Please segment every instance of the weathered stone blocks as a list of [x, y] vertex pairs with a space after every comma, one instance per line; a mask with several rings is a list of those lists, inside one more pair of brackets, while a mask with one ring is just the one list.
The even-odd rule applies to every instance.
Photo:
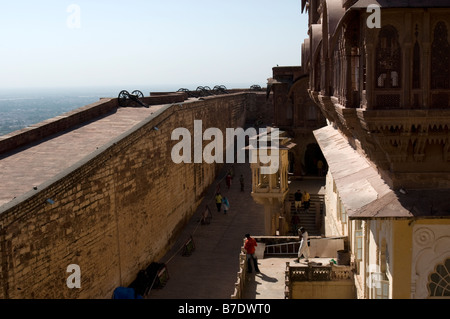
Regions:
[[[171, 131], [179, 126], [192, 130], [194, 119], [201, 119], [205, 127], [216, 127], [224, 131], [228, 127], [244, 126], [246, 108], [254, 108], [255, 99], [252, 94], [240, 93], [207, 98], [202, 101], [190, 101], [170, 106], [148, 118], [142, 120], [142, 124], [112, 142], [101, 147], [87, 158], [43, 185], [33, 193], [27, 194], [16, 200], [13, 205], [4, 206], [0, 212], [0, 298], [111, 298], [114, 289], [120, 285], [127, 286], [134, 280], [139, 270], [160, 259], [171, 247], [177, 234], [196, 210], [206, 189], [214, 179], [221, 164], [175, 164], [170, 160], [171, 148], [177, 142], [171, 140]], [[81, 270], [81, 288], [69, 289], [65, 283], [69, 274], [66, 270], [69, 264], [78, 264]], [[55, 202], [51, 205], [46, 199], [51, 199]]]

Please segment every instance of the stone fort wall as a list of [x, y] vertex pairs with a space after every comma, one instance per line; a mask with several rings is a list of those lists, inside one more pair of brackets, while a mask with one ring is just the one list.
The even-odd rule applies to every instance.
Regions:
[[[43, 139], [47, 137], [95, 119], [99, 117], [104, 116], [116, 111], [118, 107], [118, 98], [102, 98], [100, 101], [84, 106], [52, 118], [0, 137], [0, 154], [14, 150], [20, 147]], [[149, 105], [155, 105], [182, 102], [188, 97], [186, 93], [179, 92], [162, 95], [145, 97], [140, 100]]]
[[[174, 164], [171, 159], [171, 149], [178, 141], [171, 141], [171, 132], [178, 127], [185, 127], [192, 133], [194, 119], [203, 120], [203, 130], [209, 127], [216, 127], [225, 132], [225, 128], [243, 126], [245, 122], [247, 109], [256, 110], [256, 93], [237, 93], [166, 105], [132, 130], [100, 148], [82, 161], [40, 186], [38, 190], [24, 195], [0, 208], [0, 298], [111, 298], [115, 287], [127, 286], [135, 279], [138, 272], [163, 257], [175, 242], [177, 234], [196, 210], [202, 199], [205, 190], [214, 180], [222, 164]], [[79, 265], [81, 272], [81, 288], [69, 289], [66, 282], [71, 273], [67, 272], [67, 267], [72, 264]], [[47, 202], [51, 197], [53, 204]], [[204, 146], [210, 142], [205, 140]], [[109, 101], [104, 103], [118, 103]]]

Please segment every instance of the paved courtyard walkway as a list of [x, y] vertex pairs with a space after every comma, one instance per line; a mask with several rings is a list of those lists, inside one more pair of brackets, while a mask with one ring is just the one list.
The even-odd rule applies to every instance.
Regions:
[[[152, 299], [229, 299], [234, 292], [235, 285], [239, 268], [239, 256], [245, 234], [249, 233], [254, 236], [264, 235], [264, 207], [256, 203], [251, 196], [251, 172], [249, 164], [233, 164], [235, 175], [231, 188], [227, 190], [224, 178], [231, 166], [225, 166], [209, 189], [203, 201], [180, 235], [173, 247], [160, 262], [166, 264], [170, 277], [164, 288], [151, 290], [147, 298]], [[243, 299], [284, 299], [285, 277], [286, 258], [265, 258], [258, 260], [260, 273], [247, 276], [246, 288], [243, 294]], [[213, 199], [218, 183], [223, 196], [229, 197], [230, 209], [227, 215], [217, 212]], [[319, 192], [324, 181], [311, 180], [295, 181], [289, 192], [295, 192], [297, 186], [312, 192]], [[203, 225], [199, 224], [201, 215], [206, 205], [210, 206], [213, 216], [210, 225]], [[181, 248], [191, 235], [194, 241], [195, 249], [190, 256], [182, 256]], [[243, 174], [245, 181], [245, 192], [240, 192], [239, 175]]]
[[[255, 203], [251, 196], [251, 172], [248, 164], [235, 164], [233, 167], [235, 175], [230, 189], [228, 191], [224, 178], [231, 165], [225, 166], [214, 183], [209, 189], [203, 201], [180, 235], [174, 246], [160, 262], [166, 263], [170, 277], [165, 287], [151, 290], [148, 299], [229, 299], [233, 293], [239, 267], [239, 256], [245, 233], [249, 233], [256, 236], [264, 233], [264, 206]], [[219, 183], [222, 196], [226, 196], [230, 203], [230, 209], [226, 215], [222, 212], [218, 213], [214, 201], [215, 190]], [[180, 249], [185, 241], [192, 235], [196, 248], [190, 256], [182, 256]], [[209, 225], [203, 225], [199, 223], [201, 213], [205, 210], [205, 205], [209, 206], [213, 216]], [[241, 173], [245, 178], [245, 191], [241, 193], [239, 179]]]

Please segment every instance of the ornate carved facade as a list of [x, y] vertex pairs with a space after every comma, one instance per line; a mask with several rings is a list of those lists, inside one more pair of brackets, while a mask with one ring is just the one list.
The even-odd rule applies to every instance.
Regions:
[[[406, 11], [393, 1], [386, 4], [382, 1], [346, 1], [343, 7], [341, 1], [309, 1], [310, 29], [309, 50], [310, 94], [327, 118], [346, 135], [359, 150], [370, 158], [381, 171], [387, 182], [394, 188], [442, 187], [444, 182], [450, 188], [450, 48], [449, 43], [450, 9], [430, 7], [427, 11], [410, 1]], [[371, 12], [366, 12], [369, 3], [381, 3], [381, 27], [368, 27], [367, 21], [371, 19]], [[436, 179], [436, 174], [446, 179]]]
[[302, 65], [309, 74], [309, 94], [329, 122], [329, 126], [313, 132], [329, 165], [326, 189], [326, 235], [348, 236], [349, 248], [356, 271], [355, 280], [359, 298], [449, 298], [448, 267], [450, 263], [450, 205], [447, 199], [450, 194], [450, 3], [442, 0], [421, 1], [369, 0], [302, 0], [302, 10], [306, 10], [309, 16], [309, 38], [303, 42]]

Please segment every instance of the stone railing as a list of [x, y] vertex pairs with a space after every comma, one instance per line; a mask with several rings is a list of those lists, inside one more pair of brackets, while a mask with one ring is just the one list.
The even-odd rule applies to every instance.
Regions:
[[243, 294], [245, 287], [247, 271], [246, 255], [242, 250], [239, 256], [239, 270], [237, 273], [237, 280], [235, 283], [235, 287], [234, 292], [231, 296], [231, 299], [241, 299], [243, 298]]
[[[247, 273], [247, 269], [246, 254], [244, 248], [245, 238], [242, 243], [241, 250], [239, 256], [239, 269], [237, 273], [237, 279], [235, 283], [235, 288], [233, 294], [231, 295], [231, 299], [244, 299], [244, 293], [246, 286]], [[252, 237], [257, 241], [258, 245], [256, 249], [256, 254], [259, 258], [263, 258], [266, 242], [270, 240], [275, 237], [267, 236]]]
[[[353, 275], [352, 266], [337, 265], [315, 266], [313, 262], [308, 266], [296, 266], [289, 268], [289, 262], [287, 262], [286, 286], [289, 287], [289, 282], [300, 281], [309, 281], [307, 280], [318, 281], [343, 280], [352, 278]], [[271, 256], [277, 255], [284, 256], [296, 255], [298, 250], [298, 236], [254, 236], [258, 243], [257, 252], [258, 258], [262, 258], [266, 255]], [[336, 257], [337, 251], [343, 248], [345, 237], [325, 238], [310, 236], [310, 254], [316, 256], [327, 256], [331, 258], [335, 258], [339, 261]], [[231, 295], [231, 299], [242, 299], [245, 289], [247, 270], [246, 255], [243, 248], [244, 240], [239, 257], [239, 268], [233, 294]], [[275, 253], [271, 249], [275, 246], [280, 247], [280, 253]]]
[[352, 265], [348, 266], [338, 265], [333, 264], [325, 265], [315, 265], [314, 263], [310, 263], [306, 266], [291, 266], [290, 262], [286, 262], [285, 279], [285, 298], [288, 299], [291, 297], [292, 287], [293, 282], [308, 281], [328, 281], [349, 280], [353, 280], [354, 273]]

